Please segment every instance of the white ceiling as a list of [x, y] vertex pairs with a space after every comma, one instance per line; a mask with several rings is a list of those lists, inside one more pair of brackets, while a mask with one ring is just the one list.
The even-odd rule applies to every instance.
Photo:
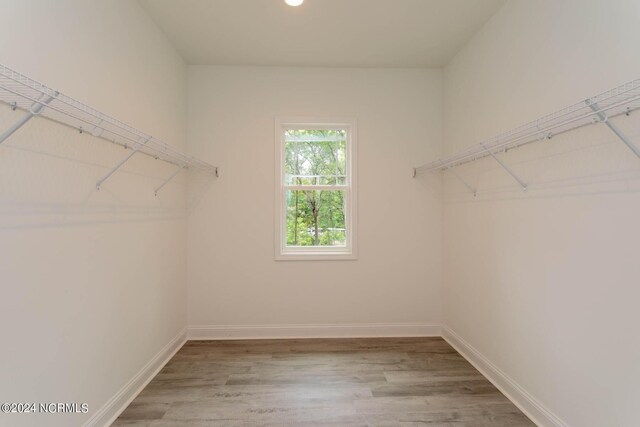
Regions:
[[475, 33], [499, 8], [506, 0], [307, 0], [299, 7], [288, 7], [283, 0], [138, 0], [189, 64], [295, 66], [376, 67], [440, 67], [446, 64]]

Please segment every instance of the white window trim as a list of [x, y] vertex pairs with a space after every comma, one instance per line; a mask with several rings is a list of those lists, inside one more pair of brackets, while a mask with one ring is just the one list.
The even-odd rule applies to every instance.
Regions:
[[[279, 261], [290, 260], [357, 260], [357, 124], [354, 118], [297, 117], [299, 118], [276, 118], [275, 123], [275, 260]], [[297, 247], [287, 247], [284, 234], [286, 217], [284, 195], [286, 188], [284, 184], [284, 160], [285, 150], [283, 129], [294, 125], [306, 129], [346, 129], [348, 137], [347, 144], [347, 176], [349, 180], [346, 187], [340, 186], [323, 186], [323, 188], [344, 190], [345, 196], [345, 217], [347, 232], [347, 240], [345, 248], [311, 246]]]

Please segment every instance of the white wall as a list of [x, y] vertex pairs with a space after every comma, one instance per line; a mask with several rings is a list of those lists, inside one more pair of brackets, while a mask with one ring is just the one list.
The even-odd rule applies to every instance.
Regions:
[[[214, 182], [193, 180], [189, 220], [183, 220], [184, 196], [180, 178], [155, 199], [151, 190], [172, 168], [138, 156], [97, 194], [94, 181], [123, 156], [123, 150], [36, 118], [0, 148], [0, 319], [6, 327], [0, 361], [0, 401], [88, 402], [88, 415], [14, 416], [10, 425], [78, 425], [85, 421], [187, 324], [187, 291], [183, 278], [188, 274], [189, 326], [273, 325], [364, 324], [428, 324], [441, 322], [441, 262], [447, 273], [444, 277], [445, 323], [571, 426], [635, 425], [640, 348], [633, 329], [639, 322], [637, 256], [640, 175], [637, 159], [600, 125], [509, 153], [505, 158], [531, 185], [528, 195], [520, 194], [506, 176], [488, 160], [459, 170], [481, 191], [478, 200], [471, 200], [454, 180], [445, 179], [444, 256], [442, 260], [442, 206], [437, 178], [410, 179], [409, 166], [440, 155], [443, 121], [447, 153], [640, 75], [640, 60], [635, 53], [640, 10], [632, 0], [509, 1], [444, 71], [444, 98], [440, 70], [191, 67], [189, 73], [189, 146], [192, 153], [221, 165], [222, 177]], [[134, 1], [0, 1], [0, 61], [184, 149], [186, 126], [186, 66]], [[275, 262], [273, 258], [273, 122], [275, 116], [356, 116], [359, 129], [359, 257], [357, 261]], [[637, 142], [640, 133], [637, 117], [617, 121]], [[20, 113], [0, 108], [2, 129], [17, 119]], [[326, 281], [327, 271], [339, 279]]]
[[[528, 194], [522, 194], [512, 180], [489, 159], [458, 169], [480, 192], [475, 202], [451, 176], [445, 180], [445, 323], [567, 424], [573, 426], [638, 426], [640, 340], [635, 329], [640, 322], [637, 305], [640, 295], [637, 249], [640, 238], [640, 161], [601, 124], [507, 153], [503, 158], [531, 185]], [[449, 153], [640, 76], [640, 57], [637, 52], [640, 3], [632, 0], [512, 0], [506, 4], [445, 69], [445, 153]], [[637, 114], [615, 121], [640, 145], [640, 122]]]
[[[203, 192], [188, 220], [189, 326], [264, 325], [325, 325], [329, 322], [344, 325], [413, 323], [427, 324], [440, 322], [441, 244], [441, 203], [432, 190], [433, 183], [411, 179], [410, 169], [418, 160], [440, 155], [441, 129], [441, 72], [437, 70], [376, 69], [331, 69], [232, 67], [189, 67], [189, 148], [193, 154], [215, 159], [221, 167], [221, 178]], [[274, 261], [274, 120], [278, 116], [356, 117], [358, 125], [359, 260], [353, 261]]]
[[[152, 190], [173, 168], [140, 155], [104, 185], [98, 193], [94, 182], [127, 153], [121, 148], [41, 119], [34, 119], [0, 147], [0, 322], [4, 327], [0, 356], [0, 402], [87, 402], [90, 413], [78, 415], [0, 415], [0, 425], [81, 425], [138, 372], [150, 359], [186, 326], [186, 222], [184, 216], [184, 182], [172, 184], [156, 199]], [[61, 1], [1, 0], [0, 5], [0, 62], [181, 148], [186, 148], [186, 67], [178, 55], [135, 1]], [[22, 114], [0, 105], [0, 129], [4, 129]]]

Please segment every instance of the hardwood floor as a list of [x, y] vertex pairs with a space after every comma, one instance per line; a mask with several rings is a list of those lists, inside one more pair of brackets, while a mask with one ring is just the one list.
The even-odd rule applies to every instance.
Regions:
[[386, 338], [382, 339], [319, 339], [297, 340], [207, 341], [189, 341], [184, 346], [119, 417], [114, 426], [166, 427], [171, 426], [201, 427], [205, 426], [326, 425], [382, 426], [427, 424], [433, 426], [534, 426], [532, 422], [461, 356], [441, 338]]

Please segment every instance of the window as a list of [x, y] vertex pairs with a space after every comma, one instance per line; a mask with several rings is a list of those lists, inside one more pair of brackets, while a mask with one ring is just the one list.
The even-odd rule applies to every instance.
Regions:
[[355, 259], [356, 205], [355, 178], [356, 128], [354, 120], [276, 120], [276, 260], [305, 259]]

